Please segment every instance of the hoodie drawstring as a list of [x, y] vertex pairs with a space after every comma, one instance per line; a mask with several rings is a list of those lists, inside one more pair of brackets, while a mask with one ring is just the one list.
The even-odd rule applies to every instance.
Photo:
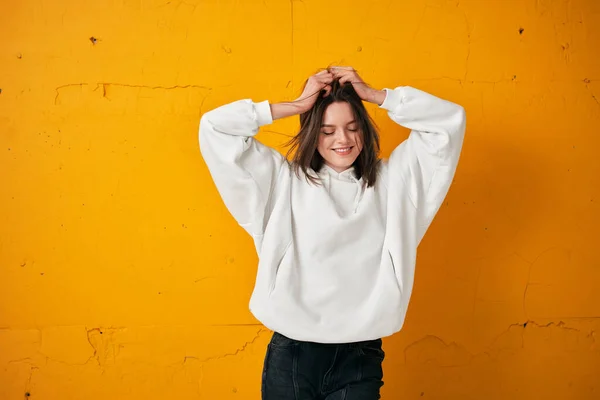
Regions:
[[[346, 182], [350, 181], [356, 184], [356, 194], [354, 198], [353, 205], [353, 213], [356, 214], [359, 206], [364, 194], [365, 190], [364, 182], [355, 178], [349, 170], [348, 172], [340, 174], [336, 174], [340, 177], [345, 176]], [[331, 197], [332, 183], [332, 176], [335, 172], [329, 167], [326, 166], [322, 167], [328, 169], [326, 173], [321, 174], [322, 178], [326, 181], [324, 184], [327, 191]]]
[[354, 177], [350, 178], [357, 184], [357, 192], [354, 201], [354, 206], [353, 206], [355, 215], [357, 212], [357, 210], [364, 193], [364, 186], [358, 179], [357, 181]]

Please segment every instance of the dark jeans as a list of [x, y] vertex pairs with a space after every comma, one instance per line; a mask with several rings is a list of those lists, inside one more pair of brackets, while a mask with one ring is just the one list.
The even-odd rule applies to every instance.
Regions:
[[362, 342], [342, 344], [324, 344], [296, 341], [275, 332], [267, 349], [262, 378], [262, 400], [371, 400], [380, 399], [380, 389], [383, 384], [382, 362], [385, 356], [381, 339]]

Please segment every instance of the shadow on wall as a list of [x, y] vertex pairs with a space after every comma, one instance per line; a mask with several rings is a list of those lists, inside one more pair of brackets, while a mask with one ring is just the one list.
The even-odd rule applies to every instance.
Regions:
[[[414, 290], [403, 330], [385, 341], [387, 371], [404, 372], [387, 378], [384, 394], [394, 393], [394, 397], [409, 398], [438, 394], [443, 398], [452, 392], [469, 397], [477, 387], [486, 392], [504, 386], [512, 395], [528, 377], [534, 379], [539, 372], [531, 365], [520, 363], [530, 350], [525, 343], [544, 352], [568, 352], [563, 343], [540, 338], [540, 332], [548, 332], [547, 328], [575, 332], [574, 340], [583, 344], [587, 355], [593, 338], [589, 333], [566, 327], [562, 321], [549, 322], [541, 315], [528, 310], [528, 292], [551, 272], [535, 268], [536, 262], [551, 253], [561, 253], [556, 224], [556, 194], [563, 189], [553, 176], [560, 173], [556, 163], [544, 149], [515, 141], [499, 132], [491, 132], [473, 127], [468, 130], [459, 167], [451, 190], [419, 249]], [[565, 267], [563, 257], [552, 258], [557, 271]], [[565, 373], [581, 371], [581, 367], [568, 367], [564, 365]], [[538, 297], [538, 304], [553, 300]], [[490, 398], [503, 398], [497, 391]], [[577, 357], [568, 357], [574, 362]]]

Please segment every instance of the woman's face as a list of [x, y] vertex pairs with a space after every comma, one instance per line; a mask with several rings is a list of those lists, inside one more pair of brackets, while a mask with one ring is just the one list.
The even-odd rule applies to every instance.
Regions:
[[317, 149], [327, 165], [339, 173], [351, 167], [362, 150], [363, 147], [362, 138], [357, 121], [355, 121], [350, 104], [346, 102], [335, 102], [328, 106], [323, 115], [323, 122], [321, 127]]

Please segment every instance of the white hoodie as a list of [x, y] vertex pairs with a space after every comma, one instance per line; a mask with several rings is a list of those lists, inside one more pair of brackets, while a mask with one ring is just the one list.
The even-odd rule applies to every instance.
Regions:
[[205, 113], [201, 119], [199, 136], [201, 152], [223, 201], [238, 223], [252, 236], [259, 258], [257, 277], [249, 309], [266, 327], [296, 340], [324, 343], [343, 343], [375, 339], [388, 336], [400, 330], [404, 321], [413, 285], [417, 247], [446, 196], [458, 163], [466, 125], [465, 113], [462, 107], [414, 88], [406, 86], [386, 90], [386, 98], [381, 106], [396, 123], [412, 130], [410, 134], [381, 165], [375, 187], [364, 188], [362, 180], [355, 179], [352, 168], [339, 174], [325, 165], [317, 174], [323, 180], [321, 185], [308, 184], [302, 173], [298, 178], [282, 154], [253, 139], [260, 127], [273, 122], [269, 103], [240, 100]]

